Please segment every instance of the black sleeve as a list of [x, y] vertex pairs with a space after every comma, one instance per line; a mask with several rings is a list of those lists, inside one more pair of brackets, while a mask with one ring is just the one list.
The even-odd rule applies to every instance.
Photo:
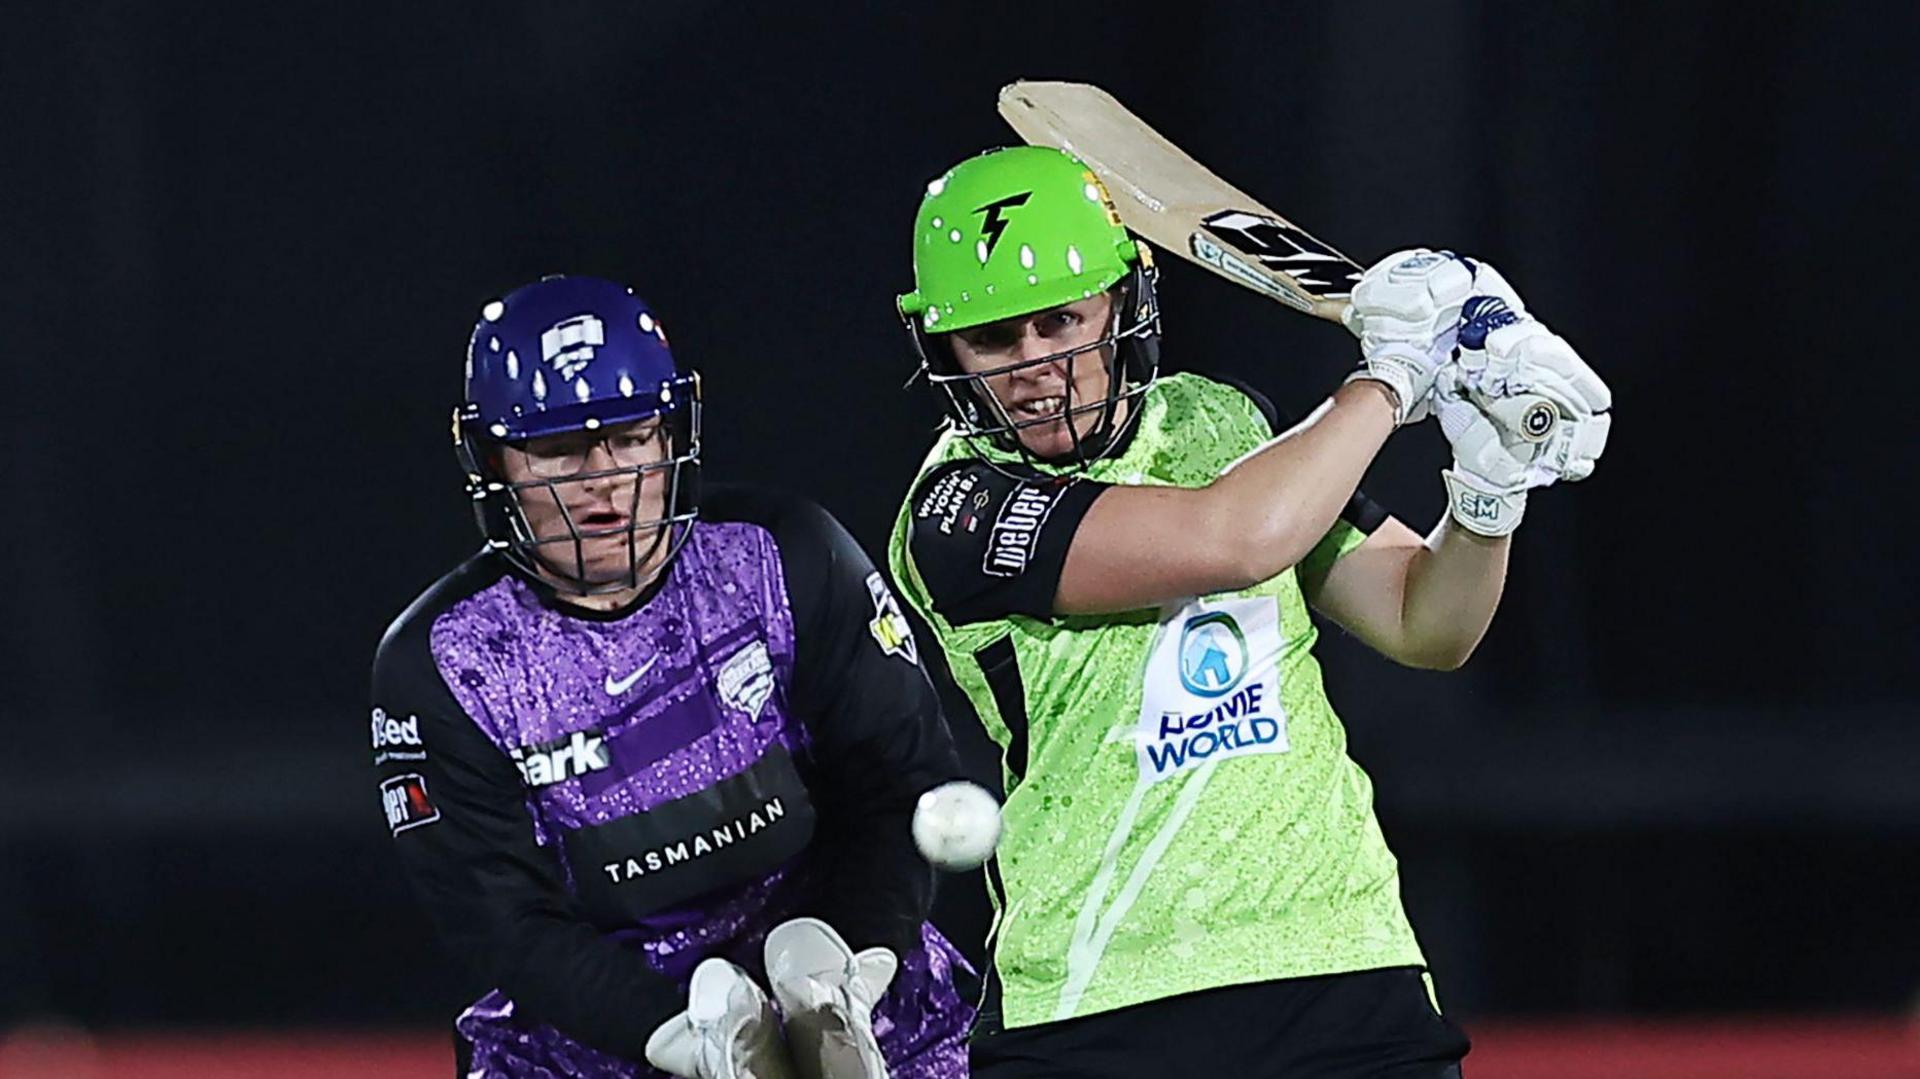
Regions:
[[577, 910], [554, 854], [536, 842], [518, 771], [456, 704], [428, 650], [426, 620], [401, 620], [382, 643], [373, 671], [373, 744], [383, 808], [407, 874], [449, 950], [514, 1000], [525, 1016], [550, 1024], [578, 1041], [620, 1056], [641, 1061], [649, 1033], [685, 1005], [676, 985], [587, 922]]
[[932, 902], [933, 872], [911, 841], [911, 816], [919, 794], [962, 773], [939, 700], [918, 660], [917, 645], [890, 589], [861, 548], [831, 515], [811, 503], [791, 499], [774, 524], [795, 624], [796, 658], [790, 702], [811, 733], [815, 776], [809, 787], [818, 813], [814, 845], [815, 870], [826, 884], [807, 897], [804, 911], [826, 919], [856, 949], [880, 944], [901, 952], [915, 947]]
[[1247, 397], [1264, 418], [1271, 434], [1276, 436], [1293, 424], [1291, 417], [1284, 417], [1269, 396], [1238, 377], [1220, 374], [1207, 374], [1207, 378], [1231, 387]]
[[[1266, 421], [1271, 435], [1276, 436], [1293, 426], [1294, 419], [1281, 412], [1269, 397], [1248, 383], [1236, 377], [1218, 374], [1205, 376], [1238, 390], [1250, 400]], [[1369, 535], [1379, 527], [1389, 515], [1383, 507], [1369, 498], [1363, 491], [1356, 489], [1339, 516], [1358, 531]]]
[[956, 626], [1020, 613], [1037, 618], [1052, 617], [1061, 574], [1074, 535], [1093, 502], [1110, 484], [1035, 474], [1021, 479], [977, 460], [954, 462], [928, 473], [912, 492], [909, 549], [935, 610]]

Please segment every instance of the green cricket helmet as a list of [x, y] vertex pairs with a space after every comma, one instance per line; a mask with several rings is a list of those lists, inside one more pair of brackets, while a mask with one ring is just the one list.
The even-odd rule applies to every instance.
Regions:
[[[1066, 405], [1067, 415], [1099, 412], [1101, 418], [1083, 437], [1071, 422], [1075, 451], [1066, 459], [1043, 463], [1087, 465], [1117, 444], [1119, 403], [1142, 394], [1158, 374], [1158, 308], [1154, 287], [1157, 274], [1147, 247], [1127, 232], [1104, 186], [1093, 171], [1068, 153], [1048, 147], [1023, 146], [989, 151], [962, 162], [929, 184], [915, 223], [914, 255], [915, 289], [897, 301], [929, 381], [941, 389], [958, 431], [1033, 457], [1017, 437], [1020, 428], [1057, 422], [1058, 415], [1015, 421], [985, 383], [986, 378], [1041, 364], [1065, 362], [1071, 387], [1073, 362], [1083, 353], [1097, 352], [1109, 375], [1105, 399]], [[960, 370], [945, 334], [1054, 308], [1117, 289], [1112, 318], [1103, 337], [1082, 347], [971, 374]]]

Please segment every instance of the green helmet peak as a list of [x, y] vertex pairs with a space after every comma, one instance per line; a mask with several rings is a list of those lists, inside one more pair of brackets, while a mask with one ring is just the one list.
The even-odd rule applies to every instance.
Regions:
[[899, 311], [926, 333], [945, 333], [1077, 301], [1114, 286], [1147, 258], [1139, 242], [1129, 236], [1107, 191], [1094, 172], [1068, 153], [1048, 147], [1022, 146], [988, 151], [960, 163], [929, 184], [915, 222], [913, 257], [916, 288], [898, 299]]

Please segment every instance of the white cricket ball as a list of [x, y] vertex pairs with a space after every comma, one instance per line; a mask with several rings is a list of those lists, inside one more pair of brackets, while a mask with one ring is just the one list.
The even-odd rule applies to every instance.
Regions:
[[920, 796], [912, 820], [912, 834], [919, 851], [934, 866], [947, 871], [964, 871], [980, 866], [993, 855], [1001, 834], [1002, 824], [999, 804], [985, 788], [966, 780], [955, 780], [930, 789]]

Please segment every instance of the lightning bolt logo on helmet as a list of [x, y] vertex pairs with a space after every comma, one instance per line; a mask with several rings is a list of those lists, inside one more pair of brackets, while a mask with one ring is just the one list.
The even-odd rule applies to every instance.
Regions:
[[1028, 191], [991, 202], [976, 209], [974, 213], [985, 214], [982, 225], [982, 235], [986, 241], [985, 254], [982, 261], [991, 255], [1008, 226], [1009, 222], [1003, 216], [1003, 212], [1012, 208], [1026, 205], [1033, 193]]

